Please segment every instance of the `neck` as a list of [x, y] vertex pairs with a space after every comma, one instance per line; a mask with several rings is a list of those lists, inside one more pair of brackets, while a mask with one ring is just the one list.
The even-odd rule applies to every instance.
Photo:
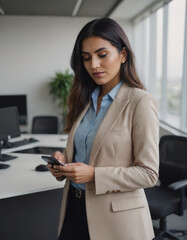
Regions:
[[120, 83], [120, 78], [119, 80], [114, 82], [115, 81], [112, 81], [106, 84], [101, 86], [101, 90], [99, 96], [103, 97], [104, 96], [108, 94], [117, 84], [118, 86], [119, 81]]

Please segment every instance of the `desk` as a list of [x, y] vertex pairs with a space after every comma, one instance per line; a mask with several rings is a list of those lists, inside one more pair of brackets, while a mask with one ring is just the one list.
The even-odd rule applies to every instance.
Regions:
[[17, 156], [18, 158], [5, 162], [11, 166], [6, 169], [0, 170], [0, 240], [7, 240], [11, 239], [20, 240], [49, 240], [53, 240], [57, 239], [58, 216], [59, 212], [62, 195], [62, 189], [64, 185], [64, 181], [59, 183], [49, 172], [36, 172], [35, 167], [40, 164], [46, 164], [41, 158], [41, 154], [12, 153], [17, 150], [28, 149], [28, 148], [41, 146], [46, 147], [66, 147], [66, 141], [67, 135], [31, 135], [28, 134], [11, 140], [16, 141], [25, 138], [34, 137], [40, 141], [15, 148], [3, 150], [2, 153]]

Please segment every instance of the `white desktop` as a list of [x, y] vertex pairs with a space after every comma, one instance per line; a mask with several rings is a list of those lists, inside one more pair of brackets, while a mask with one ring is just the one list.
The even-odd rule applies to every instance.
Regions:
[[61, 188], [64, 186], [64, 182], [59, 182], [53, 177], [49, 171], [41, 172], [36, 171], [35, 167], [40, 164], [47, 164], [40, 157], [45, 154], [20, 153], [15, 153], [15, 151], [37, 147], [41, 146], [44, 147], [59, 147], [65, 148], [66, 146], [67, 135], [40, 134], [40, 135], [36, 134], [32, 135], [33, 134], [25, 134], [11, 140], [12, 142], [20, 140], [20, 139], [33, 137], [39, 140], [38, 142], [32, 143], [15, 148], [3, 149], [1, 153], [15, 156], [18, 158], [4, 162], [5, 163], [10, 165], [10, 167], [6, 169], [0, 169], [0, 199], [2, 199], [27, 194], [49, 190], [54, 189]]
[[0, 239], [5, 240], [19, 239], [20, 240], [39, 240], [43, 239], [48, 240], [57, 240], [58, 221], [63, 191], [64, 183], [66, 181], [59, 182], [53, 177], [49, 171], [40, 172], [35, 170], [36, 166], [43, 164], [47, 164], [40, 157], [47, 154], [43, 153], [38, 154], [34, 153], [17, 153], [14, 151], [18, 151], [31, 149], [38, 147], [45, 150], [45, 147], [50, 148], [66, 148], [67, 135], [55, 134], [24, 134], [19, 137], [13, 138], [9, 141], [14, 142], [25, 138], [27, 139], [31, 137], [36, 139], [39, 141], [14, 148], [3, 149], [1, 153], [15, 156], [18, 158], [4, 162], [0, 162], [11, 166], [5, 169], [0, 169]]

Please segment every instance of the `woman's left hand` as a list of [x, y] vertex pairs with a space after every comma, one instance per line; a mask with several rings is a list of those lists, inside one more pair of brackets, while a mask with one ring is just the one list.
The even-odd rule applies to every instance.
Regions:
[[86, 164], [82, 163], [68, 163], [66, 166], [62, 166], [54, 165], [54, 169], [56, 169], [60, 171], [61, 172], [63, 172], [63, 176], [64, 176], [71, 180], [72, 182], [77, 183], [85, 183], [89, 182], [94, 181], [94, 167], [92, 167]]

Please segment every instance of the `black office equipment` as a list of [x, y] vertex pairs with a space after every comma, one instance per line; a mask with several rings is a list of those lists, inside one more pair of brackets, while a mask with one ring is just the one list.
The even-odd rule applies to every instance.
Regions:
[[0, 108], [3, 108], [16, 106], [18, 109], [19, 120], [19, 124], [23, 125], [27, 124], [27, 99], [26, 95], [0, 95]]
[[160, 185], [152, 188], [145, 189], [145, 191], [148, 201], [151, 213], [152, 219], [156, 220], [160, 220], [160, 229], [155, 229], [156, 237], [155, 239], [159, 239], [162, 237], [166, 237], [170, 239], [181, 239], [180, 236], [182, 237], [187, 236], [187, 230], [182, 231], [178, 230], [167, 230], [167, 223], [166, 219], [168, 215], [175, 214], [182, 216], [185, 208], [187, 210], [187, 138], [179, 136], [174, 136], [168, 135], [162, 137], [159, 144], [160, 166], [159, 173]]
[[2, 147], [4, 148], [13, 148], [25, 145], [32, 143], [38, 142], [38, 140], [34, 138], [27, 138], [29, 139], [24, 139], [17, 141], [11, 142], [7, 142], [7, 144]]
[[55, 151], [59, 151], [62, 152], [66, 149], [64, 148], [57, 147], [53, 147], [37, 146], [39, 147], [34, 147], [21, 150], [17, 150], [13, 152], [18, 153], [26, 153], [39, 154], [43, 154], [52, 155]]
[[15, 158], [17, 157], [7, 155], [5, 154], [1, 154], [1, 150], [3, 146], [4, 145], [8, 144], [8, 140], [11, 138], [15, 137], [20, 136], [19, 124], [18, 119], [18, 114], [17, 107], [10, 107], [6, 108], [1, 108], [0, 111], [0, 161], [7, 161]]
[[6, 169], [10, 167], [10, 165], [6, 164], [1, 164], [0, 162], [0, 169]]
[[58, 132], [58, 118], [55, 116], [36, 116], [33, 118], [32, 125], [32, 131], [31, 129], [32, 134], [57, 134]]
[[66, 166], [66, 164], [60, 161], [54, 157], [50, 156], [43, 155], [43, 156], [40, 157], [45, 161], [45, 162], [50, 164], [53, 165]]
[[37, 166], [36, 165], [35, 170], [38, 171], [42, 172], [49, 171], [48, 167], [46, 166], [48, 165], [42, 164], [41, 164]]

